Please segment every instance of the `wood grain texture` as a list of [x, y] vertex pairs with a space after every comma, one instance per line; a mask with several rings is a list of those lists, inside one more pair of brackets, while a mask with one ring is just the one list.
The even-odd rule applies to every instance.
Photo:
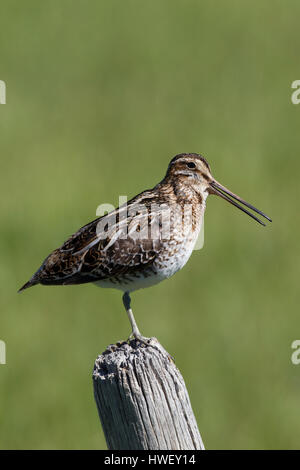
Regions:
[[107, 445], [110, 450], [187, 450], [204, 449], [203, 444], [191, 406], [183, 378], [170, 356], [156, 340], [152, 339], [150, 345], [145, 345], [135, 340], [114, 345], [110, 345], [105, 352], [96, 359], [93, 374], [94, 394]]

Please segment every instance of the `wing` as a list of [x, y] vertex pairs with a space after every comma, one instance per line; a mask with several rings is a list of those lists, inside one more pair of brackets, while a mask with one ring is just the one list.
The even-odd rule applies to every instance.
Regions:
[[161, 206], [153, 196], [153, 191], [147, 191], [137, 196], [127, 203], [109, 214], [94, 220], [80, 229], [64, 242], [62, 246], [49, 255], [35, 275], [36, 283], [49, 284], [76, 284], [114, 278], [119, 278], [128, 274], [138, 273], [153, 262], [159, 251], [162, 241], [160, 228], [162, 217], [169, 208], [165, 205]]

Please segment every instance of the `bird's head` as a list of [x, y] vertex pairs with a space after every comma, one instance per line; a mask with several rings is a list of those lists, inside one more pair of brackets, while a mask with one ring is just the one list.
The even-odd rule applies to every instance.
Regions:
[[213, 176], [212, 176], [210, 167], [206, 159], [201, 155], [194, 153], [184, 153], [176, 156], [170, 161], [167, 172], [166, 178], [174, 181], [178, 181], [188, 189], [194, 191], [205, 201], [208, 195], [210, 194], [219, 196], [244, 212], [261, 224], [265, 225], [260, 219], [243, 207], [244, 206], [259, 214], [271, 222], [270, 218], [262, 212], [235, 194], [230, 191], [224, 186], [217, 182]]

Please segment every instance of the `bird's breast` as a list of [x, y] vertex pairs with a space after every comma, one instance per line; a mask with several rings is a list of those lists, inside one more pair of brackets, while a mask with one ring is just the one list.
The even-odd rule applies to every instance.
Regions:
[[183, 268], [191, 256], [200, 232], [202, 224], [203, 216], [201, 215], [196, 226], [183, 236], [181, 231], [174, 230], [171, 238], [163, 242], [161, 249], [154, 263], [154, 268], [158, 276], [164, 278], [170, 277]]

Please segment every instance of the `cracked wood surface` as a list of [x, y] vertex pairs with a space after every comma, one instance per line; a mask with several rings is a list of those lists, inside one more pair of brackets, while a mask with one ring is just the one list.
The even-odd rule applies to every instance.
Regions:
[[107, 445], [110, 450], [187, 450], [204, 449], [203, 444], [191, 406], [188, 394], [183, 378], [170, 356], [156, 340], [152, 339], [148, 346], [134, 340], [108, 346], [105, 352], [96, 359], [93, 374], [94, 394]]

